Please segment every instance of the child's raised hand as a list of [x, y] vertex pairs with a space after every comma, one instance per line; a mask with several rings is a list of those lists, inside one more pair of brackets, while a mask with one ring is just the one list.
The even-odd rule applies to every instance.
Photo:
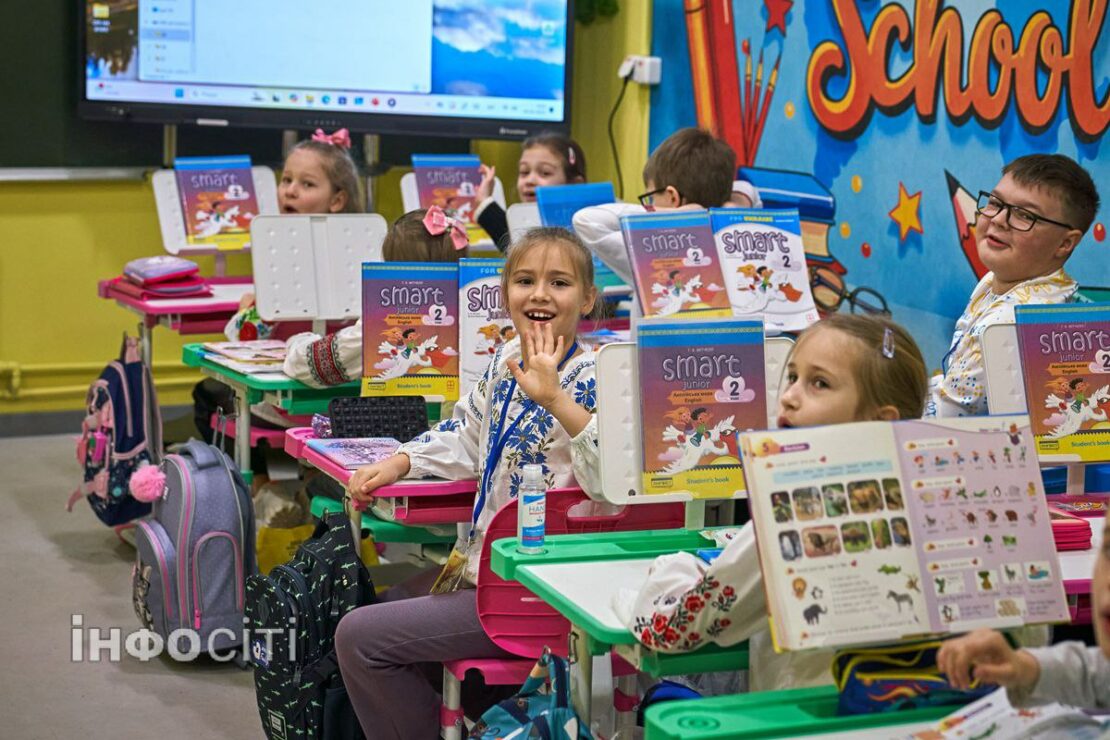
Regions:
[[971, 685], [973, 679], [1002, 686], [1008, 689], [1029, 690], [1035, 687], [1040, 673], [1039, 662], [1029, 653], [1022, 650], [1014, 650], [1000, 633], [989, 629], [978, 629], [962, 637], [945, 641], [937, 655], [937, 664], [940, 671], [947, 675], [949, 682], [958, 689], [967, 690]]
[[555, 338], [550, 323], [537, 324], [532, 322], [521, 338], [523, 369], [515, 362], [509, 360], [507, 366], [519, 385], [526, 395], [538, 404], [549, 409], [561, 391], [558, 372], [558, 366], [566, 350], [563, 336]]
[[480, 164], [479, 169], [481, 179], [477, 187], [475, 203], [479, 204], [486, 199], [492, 196], [494, 187], [495, 173], [495, 167]]
[[246, 310], [255, 304], [255, 294], [252, 292], [248, 292], [243, 294], [240, 300], [239, 307], [240, 311]]
[[410, 462], [408, 456], [404, 454], [396, 454], [387, 459], [377, 463], [358, 468], [352, 475], [347, 484], [347, 492], [355, 502], [368, 506], [373, 503], [374, 497], [370, 494], [376, 489], [394, 483], [402, 478], [410, 470]]

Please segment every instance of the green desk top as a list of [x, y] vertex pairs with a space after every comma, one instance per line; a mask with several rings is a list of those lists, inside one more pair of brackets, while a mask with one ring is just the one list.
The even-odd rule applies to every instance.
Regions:
[[491, 566], [494, 572], [508, 580], [516, 580], [543, 599], [572, 623], [587, 633], [591, 639], [590, 652], [598, 655], [616, 646], [620, 655], [631, 659], [641, 670], [656, 676], [722, 670], [738, 670], [748, 667], [747, 644], [725, 648], [713, 644], [687, 654], [665, 654], [642, 648], [629, 630], [600, 622], [588, 611], [535, 574], [529, 566], [627, 560], [643, 560], [680, 551], [692, 552], [709, 544], [698, 532], [682, 529], [667, 529], [548, 536], [545, 541], [544, 554], [528, 555], [516, 552], [516, 538], [505, 538], [493, 543], [491, 550]]
[[[436, 527], [442, 530], [452, 530], [446, 534], [438, 534], [424, 527], [406, 525], [381, 519], [366, 511], [362, 518], [362, 526], [370, 531], [376, 542], [431, 544], [440, 543], [453, 544], [457, 536], [450, 526]], [[317, 495], [311, 499], [311, 512], [314, 517], [321, 518], [327, 514], [343, 510], [343, 504], [337, 500]]]
[[338, 386], [320, 389], [314, 388], [289, 377], [274, 378], [274, 374], [254, 375], [241, 373], [206, 358], [207, 353], [199, 342], [183, 345], [183, 361], [186, 366], [200, 368], [234, 385], [248, 389], [248, 402], [253, 404], [262, 401], [265, 393], [277, 394], [276, 402], [280, 407], [293, 414], [324, 413], [331, 398], [342, 396], [357, 396], [360, 392], [360, 382], [356, 381]]
[[917, 725], [935, 722], [954, 710], [953, 706], [928, 708], [881, 714], [840, 716], [836, 715], [837, 693], [834, 686], [818, 687], [734, 695], [664, 703], [648, 708], [645, 720], [645, 736], [647, 740], [753, 740], [757, 738], [794, 738], [823, 733], [861, 733], [867, 730], [889, 727], [894, 738], [901, 735], [895, 725]]

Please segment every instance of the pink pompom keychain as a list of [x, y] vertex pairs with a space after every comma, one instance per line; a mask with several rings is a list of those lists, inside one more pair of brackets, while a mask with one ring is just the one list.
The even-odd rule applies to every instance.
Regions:
[[131, 477], [129, 483], [130, 492], [135, 499], [142, 502], [153, 502], [162, 496], [165, 485], [165, 473], [156, 465], [144, 465], [134, 472]]

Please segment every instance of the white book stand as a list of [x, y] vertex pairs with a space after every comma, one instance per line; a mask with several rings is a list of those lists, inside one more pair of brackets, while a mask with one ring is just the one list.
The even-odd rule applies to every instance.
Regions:
[[[640, 387], [635, 343], [612, 343], [600, 348], [596, 359], [598, 436], [603, 498], [613, 504], [645, 504], [678, 501], [687, 502], [687, 526], [701, 527], [698, 517], [704, 518], [704, 505], [706, 498], [695, 498], [690, 491], [675, 491], [663, 494], [644, 495], [641, 490], [642, 472], [642, 450], [640, 426]], [[793, 341], [785, 336], [765, 339], [765, 376], [767, 399], [767, 428], [775, 428], [780, 381]], [[730, 493], [720, 498], [741, 498], [747, 495], [742, 493], [734, 496]]]
[[[982, 352], [985, 374], [985, 388], [990, 414], [1028, 413], [1028, 407], [1016, 325], [1011, 323], [987, 326], [981, 337]], [[1067, 467], [1067, 494], [1083, 495], [1085, 486], [1085, 465], [1077, 455], [1048, 455], [1037, 453], [1041, 467], [1063, 465]]]
[[361, 268], [363, 262], [380, 262], [387, 228], [385, 219], [377, 214], [332, 214], [328, 215], [305, 215], [262, 216], [254, 218], [251, 228], [252, 246], [251, 253], [257, 305], [260, 316], [266, 321], [311, 320], [317, 333], [322, 333], [325, 321], [358, 319], [362, 312]]
[[[186, 227], [175, 170], [163, 169], [153, 173], [152, 182], [160, 228], [165, 250], [172, 254], [193, 255], [212, 254], [223, 255], [227, 250], [219, 250], [215, 243], [207, 244], [203, 243], [193, 244], [188, 243]], [[251, 171], [257, 201], [260, 215], [274, 215], [278, 213], [277, 189], [273, 170], [264, 166], [252, 166]]]

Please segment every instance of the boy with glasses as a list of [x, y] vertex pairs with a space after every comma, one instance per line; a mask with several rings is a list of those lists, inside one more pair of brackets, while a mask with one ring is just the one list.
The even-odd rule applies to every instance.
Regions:
[[750, 183], [734, 180], [736, 169], [735, 154], [727, 143], [698, 128], [683, 128], [668, 136], [651, 154], [644, 168], [643, 175], [646, 191], [638, 196], [639, 204], [617, 203], [585, 208], [576, 213], [573, 220], [574, 230], [592, 252], [628, 285], [634, 285], [631, 264], [624, 242], [620, 224], [621, 216], [650, 211], [719, 207], [728, 204], [759, 207], [758, 195]]
[[1089, 172], [1064, 155], [1033, 154], [1020, 157], [1004, 167], [1002, 178], [990, 192], [979, 192], [975, 230], [978, 255], [989, 271], [978, 284], [957, 324], [951, 345], [942, 362], [942, 374], [933, 377], [925, 416], [974, 416], [988, 413], [984, 384], [984, 371], [980, 338], [987, 325], [1014, 322], [1014, 305], [1064, 303], [1072, 300], [1078, 286], [1062, 268], [1095, 218], [1101, 200]]

